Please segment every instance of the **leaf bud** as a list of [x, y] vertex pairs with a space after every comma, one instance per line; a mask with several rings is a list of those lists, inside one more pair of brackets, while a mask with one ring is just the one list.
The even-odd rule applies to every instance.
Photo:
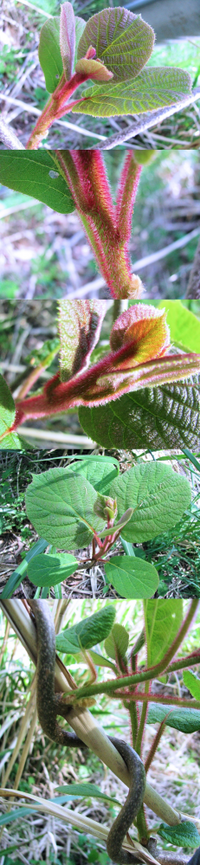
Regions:
[[106, 520], [114, 520], [117, 515], [117, 500], [110, 497], [99, 494], [94, 504], [93, 509], [96, 514], [100, 517]]

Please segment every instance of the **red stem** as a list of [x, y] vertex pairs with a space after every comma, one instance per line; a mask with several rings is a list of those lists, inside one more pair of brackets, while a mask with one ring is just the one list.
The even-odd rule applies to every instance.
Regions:
[[[74, 201], [86, 231], [101, 272], [110, 290], [113, 297], [136, 297], [141, 295], [140, 279], [132, 277], [127, 252], [127, 247], [130, 236], [131, 226], [131, 205], [136, 193], [136, 176], [138, 184], [141, 168], [135, 164], [133, 155], [128, 154], [125, 161], [124, 176], [120, 184], [119, 201], [123, 199], [121, 206], [125, 213], [125, 198], [128, 204], [127, 219], [123, 218], [123, 238], [120, 234], [119, 224], [120, 212], [120, 204], [118, 210], [114, 207], [102, 157], [99, 151], [63, 151], [55, 150], [56, 157], [55, 161], [59, 164], [70, 188]], [[122, 192], [125, 184], [124, 197]]]

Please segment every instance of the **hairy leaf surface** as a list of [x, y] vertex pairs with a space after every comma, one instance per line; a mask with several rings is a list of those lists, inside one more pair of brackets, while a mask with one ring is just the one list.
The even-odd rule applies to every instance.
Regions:
[[191, 503], [191, 494], [190, 485], [187, 479], [176, 473], [170, 466], [160, 462], [154, 461], [150, 463], [138, 464], [125, 472], [112, 482], [110, 489], [110, 494], [117, 499], [118, 517], [122, 516], [127, 507], [133, 508], [133, 514], [122, 530], [122, 536], [130, 543], [146, 541], [172, 528], [180, 519], [183, 513]]
[[200, 711], [197, 709], [180, 707], [180, 709], [176, 706], [172, 706], [168, 704], [150, 703], [149, 708], [147, 722], [148, 724], [161, 723], [166, 717], [165, 724], [179, 730], [186, 734], [200, 730]]
[[85, 432], [95, 441], [107, 448], [114, 447], [125, 449], [142, 448], [160, 449], [165, 448], [178, 448], [186, 445], [192, 449], [199, 448], [200, 438], [200, 385], [196, 376], [189, 382], [163, 385], [153, 388], [146, 388], [124, 395], [120, 399], [100, 407], [88, 409], [82, 406], [79, 410], [80, 422]]
[[106, 638], [109, 634], [112, 628], [114, 622], [116, 611], [114, 606], [108, 605], [106, 604], [101, 610], [75, 624], [73, 627], [64, 629], [60, 635], [56, 638], [56, 646], [60, 651], [64, 651], [66, 653], [75, 653], [80, 652], [81, 648], [86, 650], [91, 648]]
[[26, 504], [27, 514], [37, 532], [49, 542], [61, 549], [77, 549], [88, 545], [93, 537], [93, 528], [99, 533], [105, 526], [105, 521], [97, 517], [93, 510], [93, 506], [96, 499], [96, 492], [87, 479], [61, 468], [54, 468], [35, 476], [26, 493]]
[[89, 363], [91, 353], [99, 339], [103, 319], [107, 309], [106, 301], [92, 300], [77, 301], [63, 300], [59, 306], [59, 315], [58, 320], [60, 340], [60, 354], [61, 380], [66, 381], [73, 375], [87, 367]]
[[114, 9], [106, 9], [92, 16], [87, 23], [83, 35], [80, 40], [78, 48], [78, 58], [84, 57], [88, 49], [92, 45], [96, 50], [96, 56], [103, 61], [113, 74], [115, 79], [122, 81], [137, 76], [151, 55], [154, 42], [154, 33], [152, 29], [143, 19], [122, 7], [118, 7]]
[[154, 67], [143, 70], [135, 79], [129, 79], [129, 81], [113, 83], [113, 81], [103, 85], [97, 85], [87, 90], [87, 94], [81, 102], [72, 107], [72, 112], [77, 113], [82, 113], [100, 117], [134, 114], [138, 114], [150, 111], [166, 106], [175, 104], [191, 93], [191, 79], [189, 74], [178, 68], [157, 67]]

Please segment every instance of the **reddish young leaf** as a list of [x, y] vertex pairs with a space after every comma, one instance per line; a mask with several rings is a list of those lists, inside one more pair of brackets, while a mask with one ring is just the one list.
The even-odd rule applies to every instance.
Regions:
[[88, 366], [91, 353], [99, 338], [102, 323], [106, 310], [106, 301], [91, 300], [77, 301], [62, 300], [59, 306], [59, 311], [58, 320], [60, 340], [60, 355], [61, 377], [62, 381], [66, 381]]
[[67, 82], [70, 79], [73, 73], [75, 50], [75, 18], [73, 8], [70, 2], [66, 2], [61, 5], [60, 22], [60, 48], [63, 65], [63, 68]]
[[113, 73], [107, 69], [107, 67], [101, 61], [87, 58], [79, 59], [76, 64], [75, 71], [79, 73], [83, 73], [88, 75], [92, 80], [96, 81], [105, 82], [113, 78]]
[[164, 314], [160, 317], [160, 310], [156, 309], [152, 306], [143, 305], [139, 303], [123, 313], [115, 322], [111, 331], [110, 342], [111, 348], [116, 351], [126, 345], [130, 348], [130, 343], [133, 350], [130, 358], [130, 351], [128, 351], [128, 356], [123, 359], [116, 359], [114, 366], [117, 368], [120, 363], [120, 369], [130, 369], [138, 365], [154, 358], [160, 357], [166, 353], [170, 345], [170, 331], [166, 321], [166, 315], [165, 310], [161, 310]]

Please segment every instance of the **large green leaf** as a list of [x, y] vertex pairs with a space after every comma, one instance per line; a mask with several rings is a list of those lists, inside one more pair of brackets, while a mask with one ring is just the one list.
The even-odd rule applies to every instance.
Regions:
[[191, 80], [189, 74], [180, 69], [163, 67], [154, 67], [143, 70], [135, 79], [129, 79], [129, 81], [116, 83], [111, 81], [103, 85], [95, 85], [87, 90], [83, 100], [72, 107], [72, 112], [104, 117], [130, 114], [131, 115], [138, 114], [153, 110], [179, 102], [186, 95], [191, 94]]
[[134, 78], [142, 69], [151, 55], [154, 42], [154, 33], [152, 29], [143, 19], [122, 7], [118, 7], [114, 9], [106, 9], [97, 13], [90, 18], [85, 27], [84, 33], [80, 40], [78, 48], [78, 58], [84, 57], [88, 49], [92, 45], [96, 50], [96, 56], [105, 63], [105, 64], [113, 74], [115, 80], [122, 81], [126, 79]]
[[176, 636], [182, 622], [183, 612], [183, 602], [179, 599], [174, 600], [168, 599], [157, 599], [159, 600], [148, 601], [144, 602], [145, 626], [147, 653], [147, 657], [148, 667], [158, 663], [162, 659]]
[[169, 301], [165, 300], [159, 303], [159, 308], [167, 310], [167, 322], [170, 328], [171, 342], [176, 344], [180, 347], [182, 351], [186, 351], [199, 352], [200, 342], [200, 320], [188, 309], [184, 306], [180, 300]]
[[119, 468], [116, 464], [116, 461], [110, 457], [103, 456], [95, 456], [91, 455], [82, 460], [77, 460], [73, 462], [67, 467], [70, 472], [77, 473], [80, 475], [84, 475], [98, 493], [99, 492], [104, 495], [109, 494], [110, 485], [114, 478], [118, 476], [119, 472]]
[[172, 528], [180, 519], [183, 513], [189, 505], [191, 500], [191, 492], [189, 483], [186, 478], [176, 473], [170, 466], [160, 462], [153, 461], [148, 463], [138, 464], [121, 475], [111, 483], [110, 494], [113, 498], [117, 498], [118, 516], [121, 517], [128, 507], [133, 508], [133, 514], [122, 530], [123, 538], [132, 543], [137, 542], [142, 543]]
[[57, 86], [63, 71], [63, 66], [60, 48], [59, 38], [60, 30], [60, 18], [55, 16], [53, 19], [50, 19], [45, 22], [41, 29], [39, 47], [38, 51], [40, 64], [44, 73], [45, 78], [46, 88], [49, 93], [53, 93]]
[[79, 412], [80, 422], [85, 432], [95, 441], [107, 448], [132, 449], [150, 448], [152, 449], [188, 447], [192, 449], [199, 448], [200, 434], [200, 386], [196, 376], [189, 382], [163, 385], [152, 388], [146, 388], [124, 395], [120, 399], [96, 408], [90, 408], [80, 407]]
[[122, 598], [148, 598], [152, 597], [158, 588], [159, 580], [158, 574], [154, 566], [148, 562], [135, 557], [123, 556], [113, 556], [109, 563], [105, 561], [105, 569], [107, 580], [115, 589]]
[[149, 706], [147, 721], [148, 724], [154, 724], [156, 723], [160, 724], [165, 720], [166, 725], [179, 730], [186, 734], [195, 732], [200, 730], [200, 710], [180, 707], [172, 706], [167, 704], [151, 703]]
[[106, 638], [109, 634], [112, 628], [114, 621], [116, 612], [114, 604], [113, 606], [106, 604], [102, 606], [101, 610], [76, 624], [73, 627], [64, 629], [60, 635], [56, 638], [56, 645], [57, 649], [66, 653], [75, 653], [80, 652], [80, 648], [86, 650], [91, 648]]
[[62, 213], [67, 213], [76, 209], [67, 183], [57, 169], [55, 172], [55, 165], [49, 151], [42, 150], [38, 151], [10, 151], [6, 150], [0, 152], [0, 182], [10, 188], [35, 198], [51, 207], [52, 209]]
[[70, 575], [74, 573], [79, 563], [73, 555], [69, 554], [45, 555], [41, 554], [32, 559], [29, 564], [27, 569], [29, 578], [34, 585], [42, 587], [47, 586], [51, 587], [60, 583], [67, 579]]
[[61, 468], [54, 468], [35, 476], [26, 493], [26, 506], [27, 514], [37, 532], [58, 548], [63, 549], [77, 549], [88, 545], [93, 537], [93, 528], [99, 533], [105, 526], [105, 522], [94, 513], [93, 508], [96, 498], [96, 492], [87, 479]]

